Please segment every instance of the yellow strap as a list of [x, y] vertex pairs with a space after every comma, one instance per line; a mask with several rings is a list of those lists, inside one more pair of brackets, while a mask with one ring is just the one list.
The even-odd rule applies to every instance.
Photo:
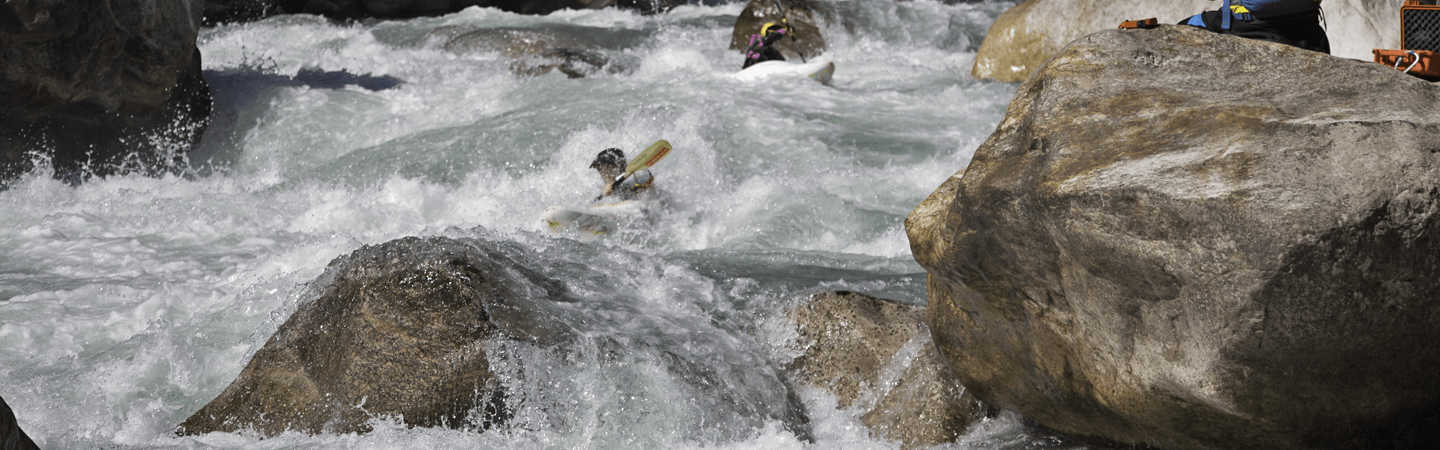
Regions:
[[1232, 13], [1240, 14], [1251, 13], [1248, 9], [1242, 5], [1232, 5], [1231, 7]]

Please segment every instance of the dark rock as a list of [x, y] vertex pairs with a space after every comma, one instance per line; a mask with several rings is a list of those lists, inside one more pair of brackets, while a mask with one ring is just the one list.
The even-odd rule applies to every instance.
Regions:
[[[788, 37], [780, 40], [774, 45], [787, 60], [807, 58], [818, 56], [828, 47], [819, 29], [822, 21], [827, 24], [836, 20], [836, 13], [821, 2], [813, 0], [751, 0], [738, 17], [732, 33], [730, 49], [743, 51], [748, 47], [751, 36], [758, 34], [766, 22], [781, 23], [783, 17], [791, 28]], [[740, 67], [744, 57], [737, 57], [736, 68]], [[777, 1], [783, 2], [778, 6]]]
[[0, 64], [5, 68], [0, 78], [0, 114], [0, 182], [32, 169], [34, 159], [49, 159], [58, 177], [76, 181], [88, 176], [127, 172], [157, 173], [183, 166], [185, 153], [196, 144], [206, 125], [211, 105], [208, 88], [201, 75], [199, 53], [195, 45], [200, 19], [199, 0], [112, 0], [84, 3], [47, 0], [18, 0], [0, 4]]
[[989, 405], [1016, 410], [1038, 423], [1077, 438], [1168, 449], [1313, 449], [1414, 448], [1434, 442], [1440, 427], [1440, 240], [1440, 88], [1381, 65], [1180, 26], [1161, 26], [1154, 30], [1107, 30], [1073, 41], [1020, 87], [1005, 117], [965, 170], [950, 178], [911, 214], [906, 225], [915, 259], [929, 271], [929, 324], [941, 353], [970, 391]]
[[39, 450], [39, 448], [24, 432], [18, 425], [16, 417], [11, 409], [1, 396], [0, 399], [0, 450]]
[[183, 435], [251, 429], [267, 437], [289, 430], [310, 433], [368, 432], [366, 421], [378, 416], [400, 416], [410, 426], [463, 428], [481, 430], [505, 421], [509, 414], [503, 391], [492, 376], [485, 344], [496, 339], [514, 339], [548, 346], [569, 340], [568, 329], [530, 317], [534, 301], [570, 300], [562, 285], [515, 263], [483, 240], [411, 237], [363, 248], [333, 261], [312, 289], [311, 299], [303, 304], [254, 356], [237, 379], [220, 395], [182, 423], [176, 433]]
[[203, 11], [203, 23], [207, 26], [213, 26], [228, 23], [248, 22], [283, 13], [276, 0], [204, 0]]
[[925, 307], [903, 304], [843, 291], [819, 294], [788, 313], [797, 325], [803, 354], [791, 362], [787, 368], [801, 382], [827, 390], [837, 396], [840, 408], [848, 408], [859, 403], [866, 411], [861, 420], [880, 436], [901, 442], [904, 449], [926, 447], [954, 441], [973, 421], [984, 415], [983, 406], [965, 391], [936, 350], [924, 321]]

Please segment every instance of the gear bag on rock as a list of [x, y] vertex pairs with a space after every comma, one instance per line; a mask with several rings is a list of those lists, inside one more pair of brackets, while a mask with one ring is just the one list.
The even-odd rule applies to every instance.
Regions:
[[1373, 49], [1374, 61], [1430, 81], [1440, 80], [1440, 6], [1422, 5], [1416, 0], [1407, 0], [1400, 9], [1401, 49]]
[[1321, 8], [1318, 0], [1224, 0], [1220, 10], [1202, 12], [1179, 23], [1204, 28], [1213, 32], [1266, 41], [1275, 42], [1329, 54], [1330, 48], [1325, 30], [1320, 24]]

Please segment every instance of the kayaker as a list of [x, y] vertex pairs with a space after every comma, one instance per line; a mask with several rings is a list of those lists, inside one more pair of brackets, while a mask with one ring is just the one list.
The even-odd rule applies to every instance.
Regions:
[[759, 34], [752, 35], [749, 42], [749, 46], [745, 51], [745, 59], [742, 69], [747, 68], [756, 63], [773, 60], [784, 61], [783, 55], [772, 45], [787, 35], [790, 30], [782, 24], [777, 24], [773, 22], [768, 22], [763, 25]]
[[630, 175], [617, 186], [614, 184], [617, 177], [625, 173], [628, 163], [623, 151], [617, 148], [609, 148], [600, 152], [590, 164], [590, 168], [596, 169], [602, 179], [603, 186], [601, 195], [597, 200], [609, 197], [613, 199], [626, 200], [632, 200], [647, 192], [653, 187], [654, 178], [649, 169], [640, 170]]

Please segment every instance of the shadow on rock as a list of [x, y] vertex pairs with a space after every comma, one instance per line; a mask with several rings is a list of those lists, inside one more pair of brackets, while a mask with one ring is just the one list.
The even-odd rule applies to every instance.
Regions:
[[0, 3], [0, 60], [5, 68], [0, 78], [0, 190], [6, 181], [48, 163], [55, 177], [76, 185], [93, 176], [133, 173], [152, 175], [183, 171], [186, 154], [194, 147], [209, 120], [211, 95], [201, 76], [201, 56], [195, 45], [200, 14], [187, 0], [162, 0], [146, 2], [103, 1], [93, 5], [70, 2], [15, 1]]

